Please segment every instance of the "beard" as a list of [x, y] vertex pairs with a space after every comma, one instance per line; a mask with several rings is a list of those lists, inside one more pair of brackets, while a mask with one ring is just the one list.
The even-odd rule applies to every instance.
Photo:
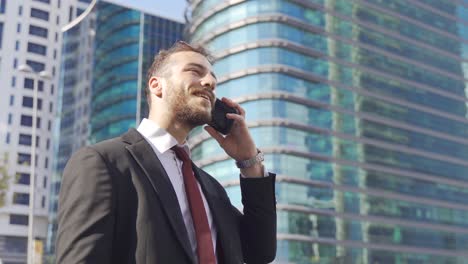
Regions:
[[[207, 111], [205, 108], [200, 106], [200, 103], [196, 102], [191, 102], [192, 97], [195, 97], [195, 95], [187, 93], [181, 88], [177, 89], [172, 83], [168, 83], [169, 89], [174, 92], [168, 93], [168, 100], [173, 112], [175, 117], [178, 121], [188, 125], [193, 128], [199, 126], [206, 124], [211, 122], [211, 111]], [[199, 105], [194, 105], [196, 103]]]

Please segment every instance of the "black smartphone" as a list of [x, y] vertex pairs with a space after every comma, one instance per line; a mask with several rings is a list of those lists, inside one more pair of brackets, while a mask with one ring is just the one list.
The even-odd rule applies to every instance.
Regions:
[[212, 126], [214, 129], [221, 133], [225, 135], [227, 135], [230, 131], [235, 120], [229, 119], [226, 116], [227, 113], [233, 113], [237, 114], [239, 112], [234, 108], [229, 106], [219, 99], [217, 98], [215, 102], [214, 108], [212, 110], [212, 120], [208, 125]]

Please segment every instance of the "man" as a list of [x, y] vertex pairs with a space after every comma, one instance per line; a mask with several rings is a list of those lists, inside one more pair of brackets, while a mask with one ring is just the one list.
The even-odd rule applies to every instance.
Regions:
[[59, 200], [58, 229], [56, 252], [57, 263], [172, 263], [178, 264], [191, 263], [209, 264], [220, 263], [267, 263], [273, 261], [276, 251], [276, 214], [274, 194], [275, 175], [266, 173], [262, 163], [262, 156], [252, 139], [245, 122], [245, 112], [240, 105], [226, 98], [221, 99], [227, 104], [237, 109], [238, 114], [227, 114], [227, 118], [234, 120], [234, 124], [228, 136], [223, 136], [211, 127], [204, 128], [237, 163], [240, 168], [240, 181], [244, 215], [232, 206], [222, 186], [212, 177], [192, 163], [189, 158], [190, 153], [186, 141], [187, 136], [193, 128], [210, 122], [212, 109], [214, 105], [216, 81], [208, 55], [203, 48], [193, 46], [179, 41], [172, 48], [157, 55], [149, 71], [149, 78], [146, 90], [150, 110], [148, 118], [143, 120], [137, 130], [131, 129], [120, 137], [83, 148], [73, 155], [65, 168]]

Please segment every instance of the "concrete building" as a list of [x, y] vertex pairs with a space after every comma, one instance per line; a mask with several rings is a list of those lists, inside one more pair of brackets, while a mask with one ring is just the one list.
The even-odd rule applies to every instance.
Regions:
[[[467, 114], [468, 6], [464, 1], [392, 0], [284, 0], [228, 1], [192, 1], [189, 33], [192, 41], [206, 44], [217, 58], [214, 69], [218, 77], [217, 95], [231, 97], [246, 109], [248, 122], [258, 147], [265, 152], [267, 169], [277, 173], [278, 231], [278, 251], [276, 263], [468, 263], [468, 124]], [[212, 139], [200, 129], [192, 135], [193, 154], [198, 164], [221, 181], [236, 204], [240, 206], [238, 173], [233, 164]]]
[[[14, 1], [0, 0], [0, 77], [2, 81], [0, 101], [0, 156], [7, 158], [4, 162], [5, 172], [9, 177], [4, 206], [0, 210], [0, 257], [4, 263], [26, 263], [26, 258], [30, 193], [31, 173], [35, 171], [34, 237], [42, 242], [46, 238], [47, 224], [49, 184], [52, 171], [52, 150], [53, 146], [52, 133], [57, 102], [58, 73], [60, 64], [61, 42], [60, 27], [73, 19], [87, 7], [89, 1], [32, 0]], [[34, 169], [30, 168], [32, 163], [36, 165]], [[32, 128], [36, 123], [36, 129]]]

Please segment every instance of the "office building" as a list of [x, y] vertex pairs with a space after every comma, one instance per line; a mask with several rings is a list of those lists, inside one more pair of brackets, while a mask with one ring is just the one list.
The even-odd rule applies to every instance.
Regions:
[[[33, 0], [21, 1], [12, 1], [0, 0], [0, 77], [2, 81], [0, 101], [0, 153], [4, 168], [2, 177], [9, 177], [3, 192], [4, 203], [0, 211], [0, 259], [5, 263], [26, 263], [26, 256], [29, 218], [30, 186], [35, 190], [33, 210], [34, 217], [32, 233], [40, 248], [46, 236], [47, 224], [49, 182], [52, 172], [52, 151], [53, 145], [52, 134], [56, 104], [61, 36], [60, 27], [70, 21], [86, 8], [88, 1]], [[32, 181], [31, 173], [36, 176]], [[29, 185], [34, 182], [34, 186]]]
[[[287, 0], [223, 1], [192, 1], [189, 33], [192, 41], [204, 44], [212, 50], [217, 60], [214, 69], [218, 77], [217, 95], [236, 99], [246, 110], [248, 123], [255, 141], [266, 155], [266, 168], [277, 173], [278, 243], [277, 263], [468, 263], [468, 126], [466, 81], [468, 6], [463, 1], [397, 0]], [[236, 204], [240, 206], [238, 173], [233, 163], [207, 134], [198, 130], [192, 135], [193, 155], [197, 163], [221, 181]]]

